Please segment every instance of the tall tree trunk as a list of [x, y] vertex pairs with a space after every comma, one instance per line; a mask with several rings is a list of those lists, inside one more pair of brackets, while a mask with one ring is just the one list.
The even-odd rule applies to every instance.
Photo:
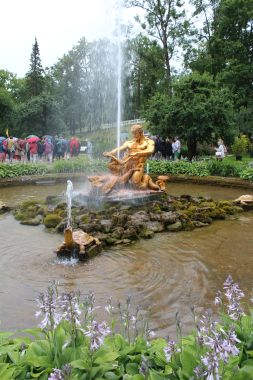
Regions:
[[169, 96], [172, 97], [172, 86], [171, 73], [170, 60], [168, 51], [167, 44], [164, 44], [163, 50], [164, 48], [164, 53], [166, 69], [166, 75], [167, 87], [167, 91]]
[[195, 137], [190, 136], [190, 137], [187, 138], [188, 157], [189, 161], [192, 161], [193, 157], [195, 157], [197, 153], [197, 141]]

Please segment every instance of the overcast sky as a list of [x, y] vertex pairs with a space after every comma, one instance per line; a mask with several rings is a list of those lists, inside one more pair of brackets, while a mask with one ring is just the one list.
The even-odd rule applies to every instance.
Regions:
[[78, 42], [81, 37], [85, 37], [90, 41], [102, 37], [112, 36], [112, 32], [115, 27], [115, 20], [117, 12], [115, 6], [118, 0], [26, 0], [1, 0], [0, 42], [0, 69], [8, 70], [22, 77], [29, 70], [32, 47], [36, 36], [38, 41], [43, 68], [54, 64]]

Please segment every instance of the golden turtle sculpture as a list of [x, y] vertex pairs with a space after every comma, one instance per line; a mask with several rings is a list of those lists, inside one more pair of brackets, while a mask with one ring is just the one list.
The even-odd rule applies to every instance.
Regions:
[[232, 202], [245, 206], [253, 206], [253, 195], [243, 195], [239, 197]]
[[72, 231], [72, 228], [66, 228], [64, 232], [64, 241], [57, 250], [56, 252], [58, 256], [71, 257], [76, 257], [82, 260], [93, 256], [97, 254], [101, 251], [101, 242], [96, 238], [88, 234], [81, 230]]

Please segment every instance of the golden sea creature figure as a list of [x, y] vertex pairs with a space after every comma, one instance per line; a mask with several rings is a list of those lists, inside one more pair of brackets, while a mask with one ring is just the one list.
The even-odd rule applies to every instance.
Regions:
[[[157, 190], [155, 191], [164, 190], [165, 186], [161, 179], [155, 183], [148, 174], [144, 174], [144, 165], [147, 159], [154, 153], [155, 145], [154, 141], [146, 136], [141, 125], [136, 124], [132, 126], [131, 130], [133, 139], [125, 142], [118, 148], [116, 148], [109, 152], [104, 152], [103, 155], [111, 160], [108, 167], [112, 174], [112, 177], [103, 177], [93, 176], [89, 177], [91, 184], [96, 187], [100, 187], [102, 192], [106, 194], [119, 185], [123, 185], [129, 183], [135, 188]], [[120, 152], [124, 152], [123, 159], [119, 159], [114, 155]]]

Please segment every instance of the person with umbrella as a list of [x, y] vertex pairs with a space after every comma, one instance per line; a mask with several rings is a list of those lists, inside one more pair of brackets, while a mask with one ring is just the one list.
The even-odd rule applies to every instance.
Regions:
[[0, 137], [0, 162], [4, 162], [6, 157], [6, 138], [4, 137]]
[[32, 163], [36, 163], [38, 158], [38, 149], [37, 142], [39, 141], [39, 137], [36, 136], [32, 137], [28, 136], [27, 141], [29, 143], [30, 153], [30, 159]]

